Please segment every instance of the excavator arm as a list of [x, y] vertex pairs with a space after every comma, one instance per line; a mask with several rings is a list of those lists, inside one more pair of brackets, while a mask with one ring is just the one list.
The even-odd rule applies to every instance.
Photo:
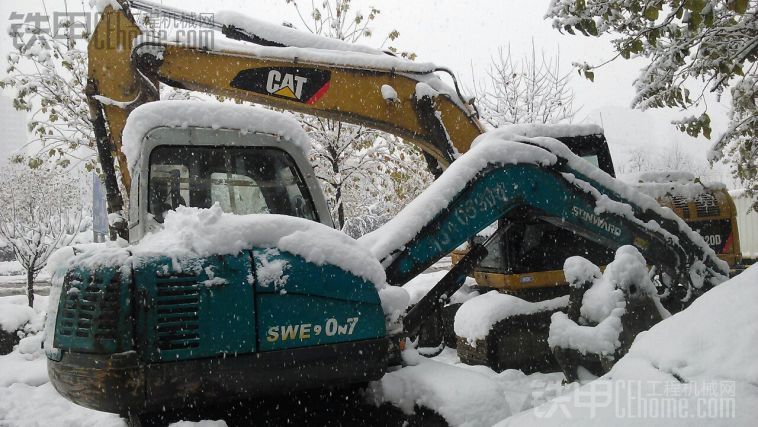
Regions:
[[143, 35], [129, 8], [153, 9], [179, 19], [188, 19], [189, 14], [144, 1], [119, 0], [120, 8], [106, 7], [89, 44], [89, 92], [94, 119], [101, 107], [108, 127], [110, 145], [120, 167], [123, 185], [129, 189], [130, 179], [121, 147], [121, 135], [131, 110], [142, 104], [159, 99], [158, 82], [175, 87], [348, 122], [378, 129], [401, 137], [417, 145], [434, 168], [445, 168], [460, 153], [466, 152], [474, 138], [483, 132], [472, 104], [440, 80], [435, 71], [442, 70], [430, 64], [418, 64], [383, 53], [345, 52], [309, 47], [290, 46], [256, 36], [251, 29], [239, 29], [232, 25], [216, 24], [227, 39], [219, 40], [214, 33], [204, 40], [172, 42]]
[[[461, 190], [450, 196], [446, 206], [429, 219], [420, 223], [414, 219], [420, 214], [412, 205], [384, 226], [363, 240], [382, 260], [389, 284], [403, 285], [481, 230], [499, 219], [513, 214], [530, 216], [567, 230], [613, 250], [625, 245], [635, 246], [666, 280], [662, 284], [672, 307], [680, 307], [727, 278], [729, 273], [728, 265], [719, 259], [703, 239], [670, 211], [662, 208], [651, 198], [642, 195], [589, 164], [559, 144], [538, 145], [539, 140], [513, 136], [514, 140], [502, 145], [501, 151], [519, 152], [526, 148], [536, 153], [536, 158], [556, 158], [552, 165], [537, 164], [533, 161], [490, 161], [468, 180]], [[440, 302], [450, 297], [462, 285], [464, 277], [488, 254], [483, 245], [476, 245], [407, 315], [404, 322], [406, 331], [417, 331], [421, 323], [442, 306]], [[426, 194], [442, 193], [442, 187], [455, 185], [459, 173], [484, 160], [470, 158], [483, 155], [473, 151], [463, 157], [423, 194], [417, 199], [423, 204], [434, 206], [434, 200], [424, 200]], [[394, 250], [382, 243], [396, 240]], [[479, 144], [491, 143], [483, 140]]]

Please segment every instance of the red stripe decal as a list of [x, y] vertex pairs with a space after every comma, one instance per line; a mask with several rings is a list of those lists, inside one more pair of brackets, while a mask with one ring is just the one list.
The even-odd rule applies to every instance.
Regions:
[[330, 86], [330, 81], [329, 81], [320, 88], [306, 103], [310, 105], [314, 104], [317, 101], [329, 90]]
[[734, 234], [730, 233], [728, 238], [727, 238], [726, 242], [721, 251], [721, 253], [728, 253], [728, 250], [731, 250], [733, 242], [733, 235]]

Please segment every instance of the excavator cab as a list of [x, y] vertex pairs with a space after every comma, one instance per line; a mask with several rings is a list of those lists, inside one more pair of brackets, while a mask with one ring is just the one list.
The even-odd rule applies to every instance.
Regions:
[[147, 132], [144, 136], [139, 164], [134, 171], [130, 223], [130, 241], [138, 241], [146, 232], [164, 222], [166, 215], [181, 206], [209, 208], [218, 203], [224, 212], [240, 215], [255, 214], [276, 214], [300, 217], [333, 227], [332, 219], [312, 168], [302, 149], [277, 136], [261, 133], [242, 133], [238, 130], [195, 127], [180, 128], [158, 127]]

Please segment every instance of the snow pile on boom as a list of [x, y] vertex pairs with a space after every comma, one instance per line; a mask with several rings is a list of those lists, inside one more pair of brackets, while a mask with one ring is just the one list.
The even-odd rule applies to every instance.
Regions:
[[385, 264], [390, 261], [393, 253], [398, 252], [420, 232], [422, 228], [432, 221], [440, 212], [444, 210], [459, 193], [484, 170], [491, 166], [501, 166], [521, 163], [548, 166], [556, 163], [557, 156], [539, 147], [514, 142], [511, 134], [489, 132], [482, 135], [475, 140], [470, 151], [464, 154], [449, 166], [447, 170], [422, 193], [413, 200], [397, 215], [386, 224], [373, 232], [359, 238], [359, 242], [369, 248], [373, 254]]
[[[618, 216], [652, 232], [665, 237], [675, 244], [680, 239], [653, 220], [645, 221], [639, 218], [636, 212], [652, 211], [659, 217], [675, 224], [678, 232], [683, 233], [697, 249], [699, 259], [717, 267], [717, 271], [710, 271], [711, 275], [721, 281], [725, 280], [729, 268], [706, 243], [700, 235], [694, 231], [672, 211], [661, 207], [656, 200], [631, 186], [615, 179], [606, 173], [570, 151], [566, 145], [551, 137], [526, 137], [513, 132], [532, 133], [544, 131], [538, 127], [533, 129], [527, 126], [498, 129], [481, 135], [473, 142], [471, 150], [460, 157], [425, 191], [410, 203], [397, 215], [385, 225], [359, 239], [386, 266], [393, 261], [393, 255], [401, 252], [407, 244], [417, 237], [423, 228], [441, 214], [459, 194], [488, 168], [519, 164], [528, 164], [559, 169], [563, 178], [579, 190], [588, 194], [595, 200], [595, 214], [608, 213]], [[557, 135], [602, 131], [597, 127], [568, 127], [553, 128], [553, 133]], [[616, 193], [614, 198], [609, 197], [608, 193]]]

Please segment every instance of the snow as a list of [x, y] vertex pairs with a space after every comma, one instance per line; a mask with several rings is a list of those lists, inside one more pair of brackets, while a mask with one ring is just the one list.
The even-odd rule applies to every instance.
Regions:
[[121, 6], [117, 0], [89, 0], [89, 4], [91, 8], [99, 13], [103, 13], [105, 9], [109, 6], [116, 10], [122, 10]]
[[513, 316], [537, 313], [543, 311], [559, 309], [567, 306], [569, 299], [567, 295], [548, 300], [536, 302], [528, 302], [512, 295], [504, 294], [494, 290], [473, 298], [464, 303], [456, 313], [454, 324], [455, 335], [466, 339], [469, 345], [475, 346], [477, 340], [485, 339], [492, 327], [498, 322]]
[[130, 171], [134, 171], [142, 154], [142, 144], [145, 134], [154, 128], [161, 127], [185, 128], [189, 127], [237, 129], [244, 133], [253, 132], [265, 133], [280, 136], [307, 154], [311, 151], [310, 140], [303, 129], [295, 119], [288, 115], [263, 108], [208, 101], [167, 100], [151, 102], [141, 105], [130, 114], [123, 132], [123, 144], [122, 149], [127, 158]]
[[591, 283], [595, 280], [600, 278], [602, 274], [599, 268], [594, 264], [585, 258], [578, 256], [573, 256], [565, 259], [563, 270], [566, 281], [572, 286], [580, 286], [585, 283]]
[[[417, 303], [448, 273], [447, 269], [438, 271], [418, 276], [404, 284], [401, 288], [407, 291], [410, 297], [409, 304], [413, 305]], [[463, 285], [450, 297], [450, 304], [462, 303], [470, 299], [479, 295], [479, 292], [472, 288], [476, 286], [476, 282], [473, 278], [467, 277]]]
[[389, 102], [397, 102], [399, 101], [397, 92], [396, 91], [392, 86], [385, 84], [383, 84], [380, 89], [383, 99], [384, 99]]
[[11, 276], [22, 275], [25, 271], [19, 262], [15, 260], [10, 261], [0, 261], [0, 276]]
[[629, 292], [630, 286], [636, 286], [639, 291], [651, 297], [657, 297], [657, 290], [649, 277], [645, 259], [635, 247], [627, 245], [617, 249], [614, 261], [608, 264], [600, 280], [596, 280], [593, 285], [585, 292], [582, 304], [581, 315], [592, 322], [599, 322], [611, 315], [611, 312], [624, 302], [624, 292]]
[[240, 215], [225, 213], [217, 203], [207, 209], [180, 206], [167, 214], [162, 228], [155, 232], [149, 233], [137, 244], [126, 247], [104, 246], [100, 244], [89, 245], [82, 254], [57, 261], [58, 269], [75, 264], [93, 268], [105, 265], [122, 266], [131, 259], [138, 264], [143, 259], [156, 256], [166, 256], [176, 260], [175, 264], [184, 259], [194, 259], [217, 255], [235, 255], [254, 247], [273, 248], [300, 256], [309, 262], [318, 265], [331, 264], [381, 287], [385, 284], [385, 273], [378, 261], [352, 238], [323, 224], [301, 218], [276, 214]]
[[[580, 276], [591, 279], [592, 286], [584, 293], [580, 310], [581, 316], [579, 325], [562, 312], [552, 314], [548, 343], [552, 347], [568, 348], [576, 350], [583, 354], [590, 353], [612, 355], [620, 345], [619, 337], [622, 330], [621, 318], [625, 314], [626, 306], [625, 294], [629, 294], [632, 286], [636, 287], [635, 292], [640, 292], [655, 302], [661, 317], [665, 318], [670, 315], [659, 302], [656, 288], [650, 279], [645, 259], [634, 246], [622, 246], [616, 252], [614, 261], [610, 262], [600, 276], [599, 269], [587, 260], [580, 257], [569, 258], [564, 265], [569, 268], [563, 272], [568, 277], [577, 274], [578, 269]], [[585, 326], [586, 322], [590, 323], [594, 326]]]
[[684, 171], [647, 171], [638, 174], [636, 178], [642, 182], [654, 182], [658, 183], [681, 182], [689, 182], [695, 180], [696, 176], [690, 172]]
[[554, 164], [557, 160], [556, 156], [541, 148], [512, 141], [512, 134], [489, 132], [476, 138], [471, 149], [451, 164], [446, 171], [421, 194], [409, 203], [401, 212], [380, 228], [359, 238], [359, 242], [369, 248], [376, 258], [380, 259], [385, 265], [391, 261], [390, 255], [401, 249], [417, 235], [423, 227], [436, 217], [468, 183], [474, 179], [480, 171], [491, 165], [502, 165], [524, 163], [546, 166]]
[[276, 256], [281, 253], [275, 249], [267, 249], [263, 255], [259, 258], [260, 264], [256, 271], [260, 286], [267, 287], [272, 284], [275, 289], [282, 287], [287, 283], [289, 276], [284, 273], [290, 265], [285, 260], [279, 259], [274, 259], [270, 260], [268, 256]]
[[[632, 186], [615, 179], [606, 173], [570, 151], [567, 146], [552, 138], [540, 137], [527, 139], [531, 143], [536, 144], [567, 160], [569, 167], [633, 203], [642, 209], [655, 212], [662, 217], [676, 223], [680, 232], [682, 232], [702, 250], [703, 255], [724, 272], [728, 272], [729, 268], [727, 263], [719, 259], [716, 253], [710, 248], [699, 234], [691, 229], [687, 224], [670, 209], [662, 208], [655, 199], [639, 191]], [[639, 220], [632, 215], [631, 206], [625, 203], [615, 202], [599, 192], [584, 181], [576, 178], [571, 174], [563, 174], [565, 178], [581, 189], [587, 192], [596, 199], [596, 213], [606, 212], [618, 215], [636, 222], [652, 231], [660, 232], [666, 235], [671, 235], [661, 229], [660, 225], [652, 221], [646, 223]], [[498, 129], [492, 133], [505, 132], [509, 131]]]
[[49, 382], [39, 386], [30, 385], [20, 382], [6, 387], [0, 387], [0, 420], [9, 423], [4, 425], [19, 427], [54, 426], [77, 427], [125, 427], [126, 423], [115, 414], [93, 411], [69, 402], [57, 393]]
[[529, 123], [527, 124], [515, 124], [498, 127], [501, 131], [527, 137], [546, 137], [555, 138], [585, 136], [600, 134], [604, 133], [603, 128], [594, 124], [543, 124]]
[[7, 332], [14, 332], [33, 320], [36, 314], [33, 308], [32, 308], [27, 305], [5, 304], [0, 307], [0, 329], [1, 329]]
[[415, 96], [416, 100], [421, 100], [422, 98], [427, 97], [433, 99], [440, 94], [428, 84], [424, 82], [420, 82], [416, 84]]
[[0, 297], [0, 329], [9, 332], [14, 332], [20, 330], [25, 333], [34, 333], [43, 329], [44, 313], [48, 298], [43, 296], [35, 295], [34, 308], [29, 307], [26, 295], [18, 295], [12, 296]]
[[[637, 338], [624, 359], [638, 359], [661, 371], [677, 375], [685, 381], [716, 378], [748, 382], [758, 388], [758, 359], [754, 356], [758, 348], [758, 312], [754, 305], [758, 298], [758, 265], [753, 265], [741, 274], [709, 291], [693, 302], [691, 306], [661, 322]], [[612, 377], [617, 368], [608, 373]], [[618, 370], [625, 368], [622, 363]]]
[[[370, 70], [394, 71], [398, 73], [421, 74], [431, 73], [438, 68], [435, 64], [410, 61], [406, 59], [390, 55], [361, 52], [353, 50], [331, 49], [323, 49], [311, 47], [280, 47], [264, 46], [242, 41], [225, 38], [222, 34], [215, 34], [215, 37], [194, 37], [190, 34], [181, 31], [174, 34], [166, 34], [166, 39], [159, 42], [166, 44], [175, 43], [187, 47], [231, 54], [259, 57], [263, 59], [284, 61], [290, 63], [301, 63], [318, 64]], [[139, 45], [146, 41], [154, 42], [159, 41], [153, 36], [138, 36], [134, 42], [135, 49], [139, 54], [141, 49], [148, 47]], [[355, 45], [350, 45], [355, 49]]]
[[[705, 293], [686, 309], [658, 323], [649, 330], [638, 335], [627, 354], [605, 376], [555, 400], [503, 421], [497, 426], [608, 426], [643, 425], [658, 426], [752, 426], [758, 418], [758, 359], [754, 356], [758, 350], [758, 312], [754, 306], [758, 296], [758, 266], [752, 266], [741, 274]], [[674, 406], [674, 412], [667, 415], [651, 416], [649, 411], [653, 404]], [[727, 409], [720, 413], [712, 409], [720, 406]], [[620, 416], [621, 410], [626, 410], [627, 416]]]
[[668, 195], [683, 198], [687, 200], [695, 200], [703, 194], [727, 189], [723, 183], [711, 182], [702, 182], [695, 177], [692, 173], [684, 171], [667, 171], [665, 172], [648, 172], [627, 175], [622, 179], [649, 196], [658, 199]]
[[355, 52], [365, 54], [384, 56], [390, 56], [380, 50], [374, 49], [363, 45], [351, 43], [337, 39], [321, 36], [281, 25], [277, 25], [264, 21], [233, 11], [218, 11], [213, 16], [214, 22], [223, 25], [230, 25], [266, 40], [275, 42], [289, 47], [300, 48], [307, 48], [348, 52]]
[[403, 357], [407, 366], [387, 374], [381, 380], [370, 383], [367, 395], [368, 401], [378, 406], [383, 403], [391, 403], [409, 414], [413, 412], [416, 406], [433, 410], [440, 415], [452, 426], [489, 426], [502, 419], [541, 402], [540, 396], [548, 388], [558, 395], [564, 389], [561, 385], [562, 375], [558, 373], [526, 375], [516, 370], [507, 370], [499, 374], [484, 366], [472, 366], [461, 363], [454, 349], [444, 349], [441, 354], [430, 359], [420, 356], [417, 350], [411, 349], [403, 352]]
[[[415, 405], [431, 408], [444, 417], [450, 424], [458, 426], [479, 426], [490, 425], [510, 415], [510, 407], [502, 404], [504, 391], [491, 379], [485, 375], [423, 358], [414, 350], [406, 350], [405, 358], [414, 357], [415, 366], [409, 366], [398, 371], [389, 373], [380, 381], [372, 385], [371, 392], [376, 400], [388, 402], [399, 407], [406, 413], [412, 413]], [[412, 357], [406, 354], [416, 352]]]
[[612, 356], [620, 345], [619, 336], [622, 331], [621, 317], [624, 313], [623, 306], [613, 310], [611, 314], [595, 326], [589, 326], [579, 325], [574, 322], [563, 312], [554, 313], [551, 318], [550, 331], [548, 342], [551, 348], [557, 347], [576, 350], [583, 354], [590, 353], [608, 356]]

